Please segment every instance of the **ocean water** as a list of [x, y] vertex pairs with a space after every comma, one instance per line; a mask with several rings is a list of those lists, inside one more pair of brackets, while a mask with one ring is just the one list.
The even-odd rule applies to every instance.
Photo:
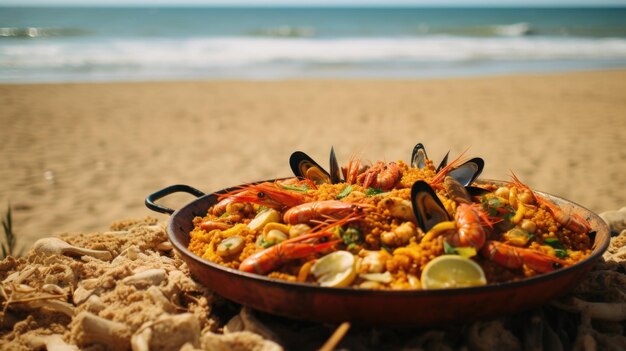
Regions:
[[0, 82], [136, 81], [143, 80], [216, 79], [365, 78], [399, 78], [444, 77], [619, 68], [626, 68], [626, 8], [517, 9], [509, 8], [239, 8], [184, 7], [140, 8], [76, 8], [0, 7]]

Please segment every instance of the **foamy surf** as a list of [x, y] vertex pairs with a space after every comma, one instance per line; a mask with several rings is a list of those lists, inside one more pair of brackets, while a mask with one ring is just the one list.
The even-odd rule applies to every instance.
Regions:
[[33, 42], [26, 46], [17, 43], [0, 46], [0, 69], [39, 68], [56, 68], [60, 69], [76, 67], [129, 66], [148, 68], [156, 66], [192, 66], [205, 68], [283, 62], [324, 63], [358, 63], [412, 62], [416, 63], [445, 61], [449, 62], [511, 60], [621, 59], [626, 60], [626, 39], [542, 38], [465, 38], [445, 36], [415, 38], [354, 38], [332, 39], [247, 38], [243, 37], [220, 38], [164, 39], [113, 39], [102, 41]]

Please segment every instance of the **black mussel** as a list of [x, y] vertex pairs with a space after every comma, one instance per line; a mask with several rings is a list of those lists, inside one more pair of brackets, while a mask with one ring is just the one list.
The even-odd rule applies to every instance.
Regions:
[[411, 190], [412, 207], [416, 218], [417, 218], [418, 224], [424, 233], [428, 232], [432, 227], [441, 222], [451, 220], [450, 216], [432, 188], [425, 182], [420, 180], [414, 183]]
[[341, 170], [335, 155], [333, 146], [332, 148], [331, 146], [330, 159], [330, 179], [332, 184], [336, 184], [341, 182], [342, 180], [341, 174]]
[[[412, 152], [411, 161], [411, 167], [421, 169], [425, 167], [428, 157], [425, 148], [422, 143], [417, 143], [414, 148]], [[449, 157], [449, 150], [445, 156], [440, 163], [436, 170], [438, 172], [447, 165], [448, 155]]]
[[411, 167], [421, 169], [425, 167], [426, 161], [428, 158], [424, 147], [422, 143], [417, 143], [414, 148], [412, 152], [411, 161]]
[[437, 173], [443, 168], [447, 165], [449, 153], [451, 151], [448, 151], [440, 163], [436, 170]]
[[289, 163], [293, 172], [297, 176], [312, 180], [314, 183], [318, 184], [331, 183], [331, 175], [326, 171], [310, 157], [302, 151], [296, 151], [290, 156]]
[[485, 195], [486, 194], [491, 192], [490, 190], [475, 186], [466, 186], [465, 188], [469, 195], [473, 197], [480, 197]]
[[470, 160], [455, 168], [447, 174], [460, 182], [463, 186], [467, 186], [474, 182], [478, 177], [482, 171], [484, 167], [484, 162], [482, 158], [477, 157]]

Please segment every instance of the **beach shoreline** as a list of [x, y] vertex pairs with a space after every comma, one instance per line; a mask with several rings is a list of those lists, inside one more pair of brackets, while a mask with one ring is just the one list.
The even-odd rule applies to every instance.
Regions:
[[90, 7], [8, 7], [0, 10], [0, 37], [7, 39], [0, 42], [0, 80], [6, 82], [38, 82], [125, 80], [216, 79], [371, 78], [427, 78], [510, 73], [547, 72], [626, 67], [626, 8], [586, 7], [533, 8], [479, 7], [470, 8], [446, 7], [331, 7], [326, 6], [300, 7], [278, 6], [260, 7], [229, 6], [217, 7], [108, 7], [101, 9]]
[[[416, 142], [424, 143], [430, 157], [438, 162], [449, 149], [452, 158], [467, 150], [467, 156], [480, 156], [487, 162], [481, 178], [508, 179], [512, 171], [535, 189], [566, 198], [597, 213], [626, 206], [626, 164], [626, 70], [565, 73], [405, 80], [337, 79], [250, 81], [188, 81], [34, 84], [0, 84], [0, 154], [0, 212], [10, 205], [19, 246], [27, 248], [38, 238], [64, 233], [106, 230], [109, 223], [122, 219], [150, 216], [166, 221], [167, 216], [152, 212], [143, 205], [146, 196], [171, 184], [187, 184], [208, 192], [255, 180], [291, 176], [287, 159], [293, 151], [302, 150], [324, 165], [332, 145], [342, 165], [355, 153], [368, 160], [407, 161]], [[194, 199], [189, 195], [176, 195], [161, 202], [175, 209]]]

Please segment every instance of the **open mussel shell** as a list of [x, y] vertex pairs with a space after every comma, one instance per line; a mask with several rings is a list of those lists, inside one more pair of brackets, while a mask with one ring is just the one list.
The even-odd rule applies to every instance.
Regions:
[[476, 157], [464, 163], [458, 167], [450, 171], [448, 175], [454, 178], [462, 184], [462, 185], [467, 186], [474, 182], [478, 177], [481, 173], [484, 167], [484, 159]]
[[[412, 152], [411, 161], [411, 167], [421, 169], [425, 167], [428, 157], [425, 148], [422, 143], [417, 143], [414, 148]], [[449, 154], [449, 150], [440, 163], [436, 170], [438, 172], [447, 165], [448, 158]]]
[[491, 192], [490, 191], [490, 190], [475, 186], [466, 186], [465, 188], [469, 195], [472, 196], [479, 197], [484, 195]]
[[336, 184], [342, 182], [341, 171], [340, 167], [336, 158], [333, 147], [331, 147], [330, 158], [330, 179], [332, 184]]
[[422, 143], [417, 143], [414, 148], [412, 152], [411, 161], [411, 167], [421, 169], [425, 167], [426, 161], [428, 158], [426, 153], [425, 148]]
[[318, 184], [331, 183], [331, 175], [326, 171], [310, 157], [302, 151], [297, 151], [291, 154], [289, 161], [290, 166], [295, 176], [309, 179]]
[[418, 222], [418, 224], [425, 234], [427, 232], [437, 224], [444, 221], [448, 221], [451, 219], [444, 206], [437, 196], [434, 190], [425, 181], [418, 181], [413, 184], [411, 191], [411, 195], [413, 210]]
[[448, 159], [448, 158], [450, 151], [448, 151], [440, 163], [436, 170], [437, 173], [443, 168], [447, 165]]

